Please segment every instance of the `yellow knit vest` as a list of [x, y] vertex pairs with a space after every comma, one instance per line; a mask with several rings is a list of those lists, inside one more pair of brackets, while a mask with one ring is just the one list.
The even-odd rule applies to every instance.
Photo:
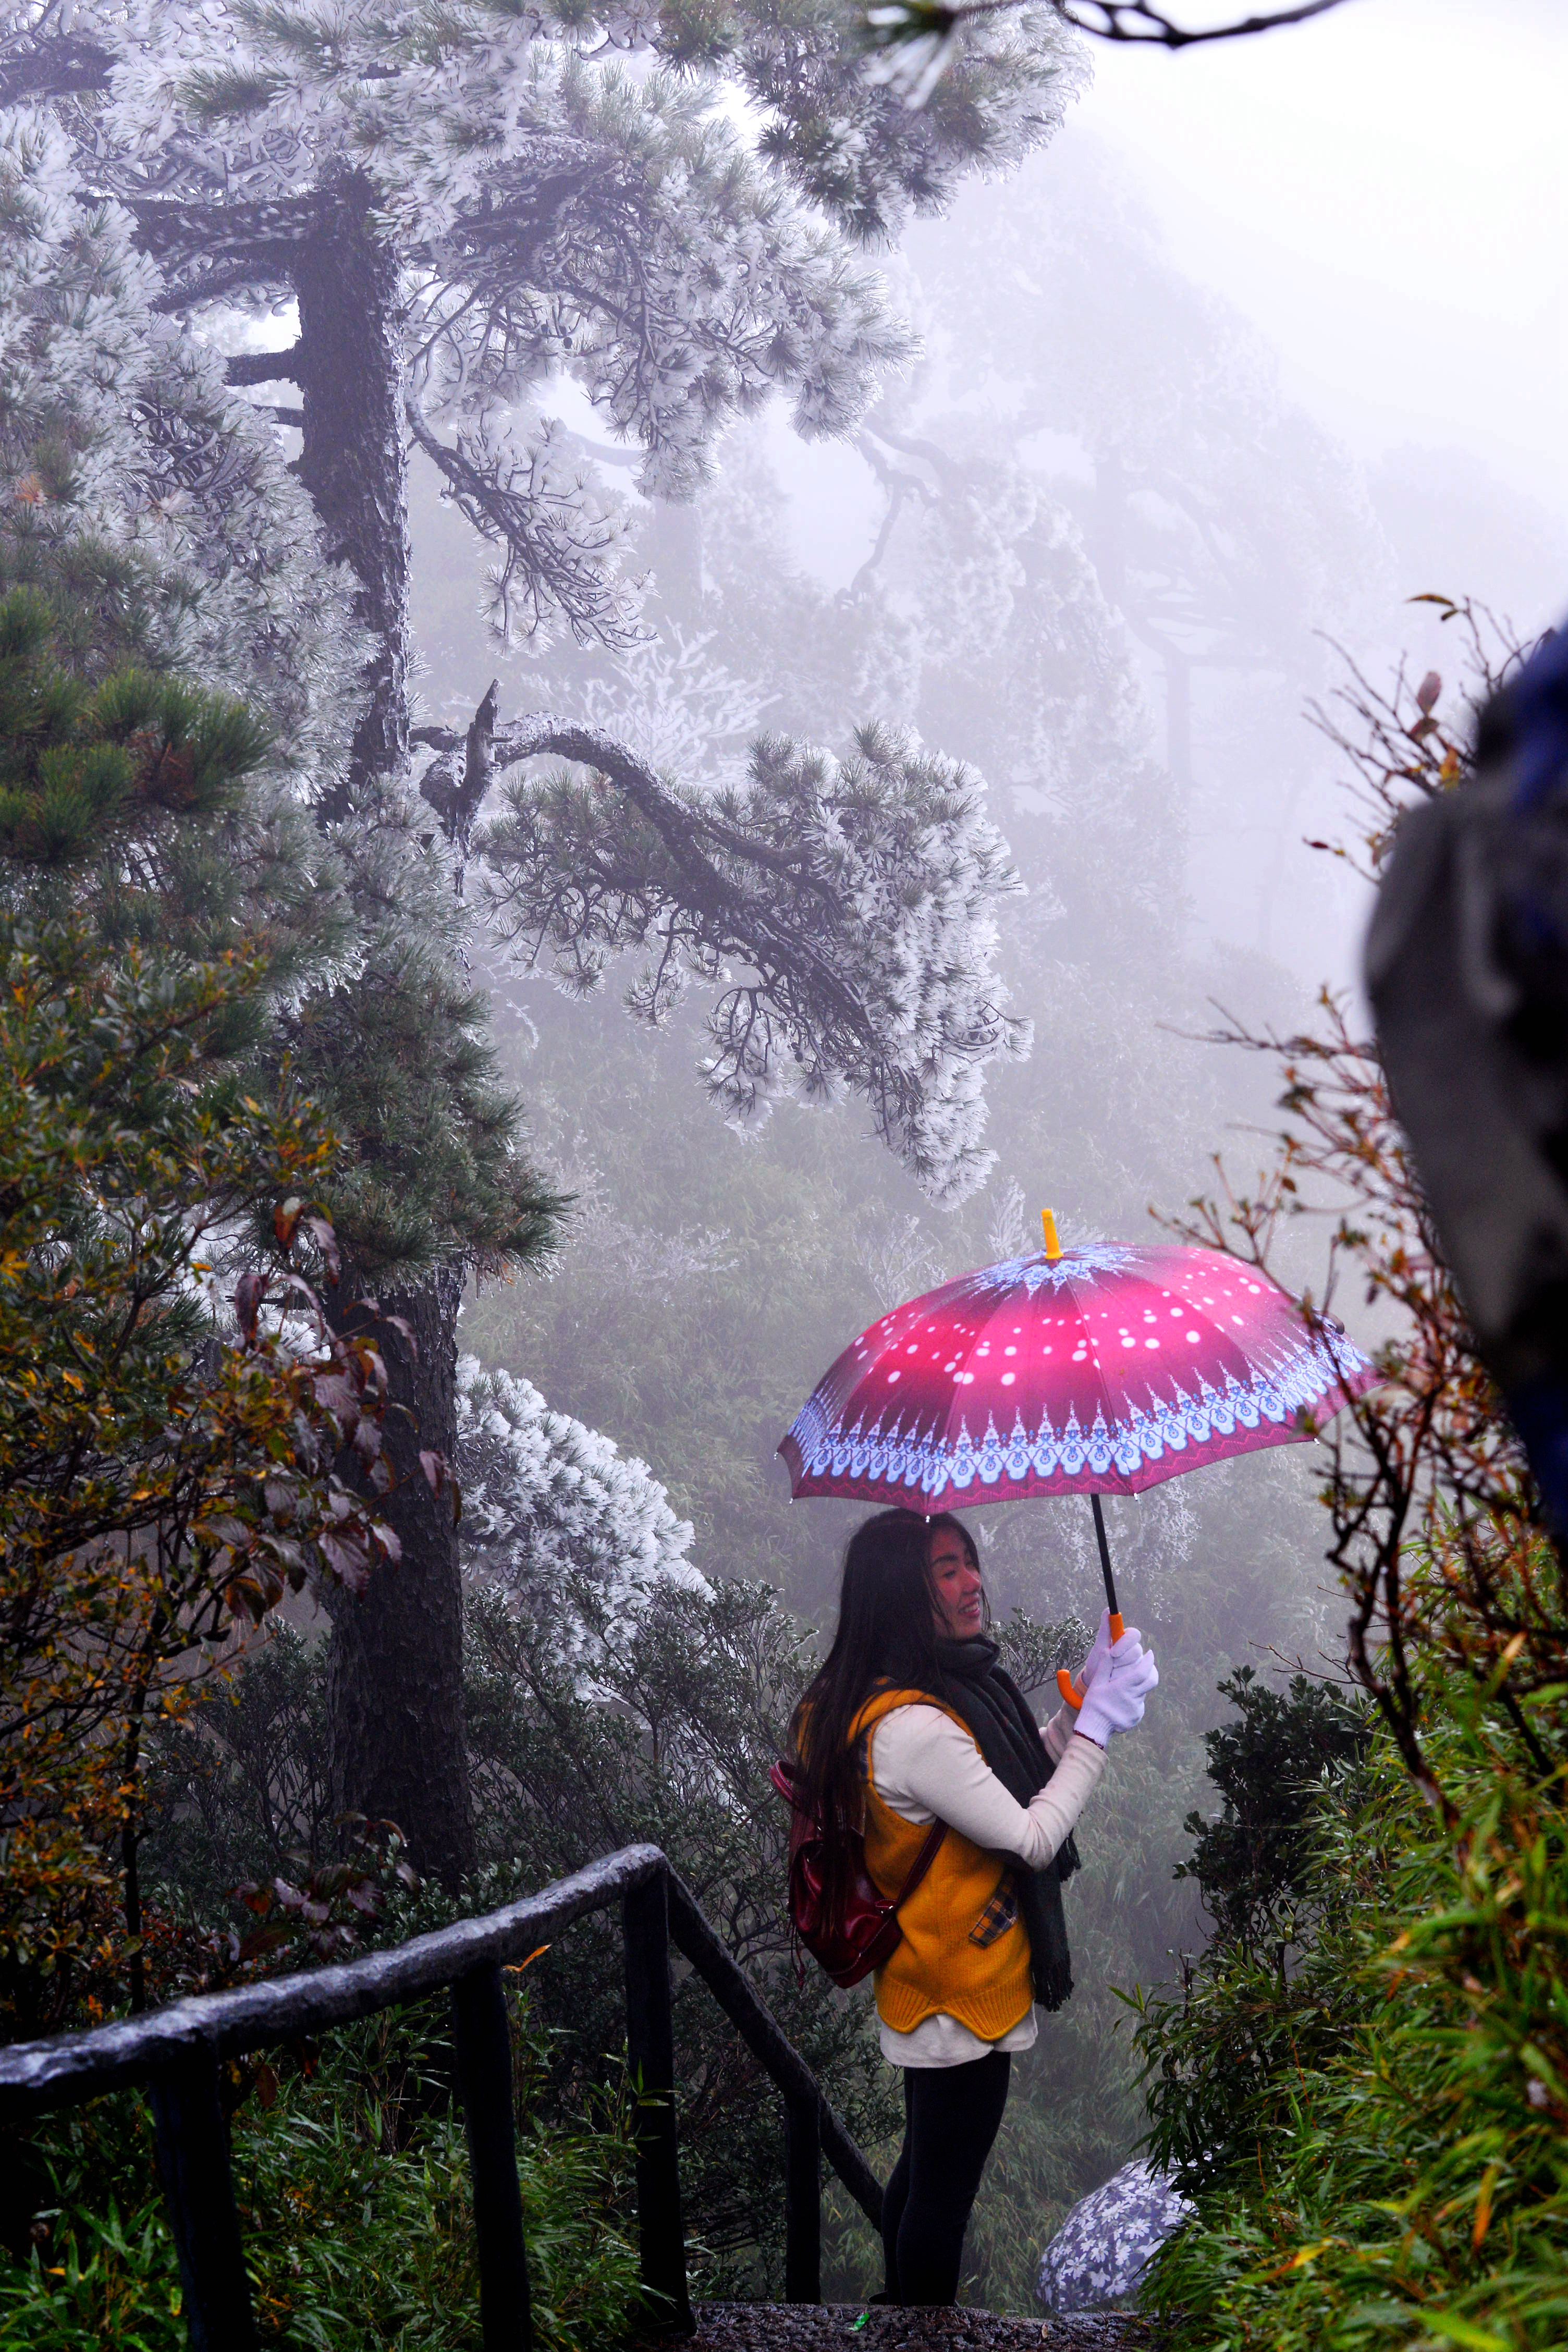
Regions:
[[[1008, 1872], [1020, 1865], [979, 1847], [950, 1826], [932, 1864], [899, 1914], [903, 1938], [874, 1979], [879, 2014], [894, 2032], [908, 2032], [938, 2012], [952, 2015], [983, 2040], [996, 2041], [1027, 2014], [1032, 2001], [1031, 1951], [1022, 1918], [1000, 1925], [1008, 1906]], [[928, 1832], [925, 1828], [905, 1821], [881, 1800], [871, 1773], [869, 1733], [883, 1717], [903, 1705], [933, 1705], [962, 1725], [963, 1717], [926, 1692], [897, 1688], [877, 1691], [858, 1713], [850, 1738], [867, 1742], [865, 1851], [868, 1873], [886, 1897], [896, 1898]]]

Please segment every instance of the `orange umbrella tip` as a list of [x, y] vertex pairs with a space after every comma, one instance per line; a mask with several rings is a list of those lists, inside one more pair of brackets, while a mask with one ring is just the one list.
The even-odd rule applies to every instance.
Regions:
[[1045, 1253], [1047, 1259], [1053, 1261], [1058, 1260], [1063, 1254], [1057, 1229], [1053, 1210], [1045, 1207], [1041, 1212]]

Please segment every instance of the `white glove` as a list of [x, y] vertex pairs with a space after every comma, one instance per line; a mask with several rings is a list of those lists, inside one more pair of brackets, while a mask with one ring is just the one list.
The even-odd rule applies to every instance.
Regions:
[[1108, 1656], [1110, 1649], [1110, 1612], [1108, 1608], [1102, 1611], [1100, 1624], [1091, 1645], [1080, 1664], [1073, 1680], [1078, 1692], [1086, 1695], [1097, 1674]]
[[1158, 1685], [1158, 1672], [1152, 1654], [1144, 1650], [1137, 1629], [1131, 1627], [1110, 1649], [1078, 1713], [1074, 1729], [1105, 1748], [1112, 1735], [1132, 1729], [1142, 1720], [1146, 1696]]
[[1102, 1667], [1110, 1651], [1110, 1613], [1108, 1608], [1102, 1611], [1100, 1625], [1091, 1646], [1082, 1660], [1075, 1675], [1066, 1675], [1059, 1670], [1057, 1679], [1065, 1706], [1069, 1709], [1076, 1711], [1093, 1679]]

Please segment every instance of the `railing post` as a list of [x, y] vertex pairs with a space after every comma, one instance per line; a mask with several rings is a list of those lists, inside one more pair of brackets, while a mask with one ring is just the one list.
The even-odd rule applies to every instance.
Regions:
[[451, 1990], [458, 2076], [469, 2153], [479, 2274], [482, 2352], [532, 2352], [531, 2305], [516, 2152], [510, 2033], [500, 1965], [488, 1961], [454, 1980]]
[[692, 2335], [696, 2327], [689, 2299], [679, 2189], [674, 2099], [674, 2059], [668, 1957], [667, 1874], [663, 1866], [623, 1897], [628, 2061], [632, 2077], [644, 2100], [658, 2102], [638, 2110], [637, 2172], [641, 2277], [653, 2298], [652, 2324], [670, 2333]]
[[175, 2242], [191, 2352], [254, 2352], [257, 2338], [232, 2181], [228, 2130], [219, 2098], [217, 2063], [213, 2050], [204, 2045], [157, 2071], [147, 2085], [154, 2119], [158, 2165]]
[[820, 2300], [820, 2130], [818, 2101], [814, 2097], [808, 2101], [785, 2095], [785, 2243], [784, 2295], [786, 2303], [816, 2305]]

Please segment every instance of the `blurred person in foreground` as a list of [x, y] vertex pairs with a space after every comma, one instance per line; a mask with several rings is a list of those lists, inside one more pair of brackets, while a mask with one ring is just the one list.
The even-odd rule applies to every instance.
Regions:
[[1408, 809], [1398, 823], [1367, 939], [1364, 965], [1384, 1067], [1446, 1257], [1484, 1360], [1500, 1384], [1558, 1538], [1568, 1536], [1568, 627], [1548, 635], [1479, 713], [1473, 774], [1448, 791]]

